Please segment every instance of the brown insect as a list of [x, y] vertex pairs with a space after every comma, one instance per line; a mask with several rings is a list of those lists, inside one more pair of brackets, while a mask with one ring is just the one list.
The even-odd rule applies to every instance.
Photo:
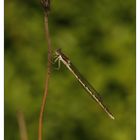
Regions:
[[58, 63], [60, 67], [60, 61], [63, 62], [63, 63], [70, 71], [75, 77], [85, 90], [99, 105], [105, 112], [110, 118], [114, 120], [115, 119], [113, 115], [109, 110], [105, 104], [104, 104], [102, 99], [100, 95], [94, 88], [82, 75], [77, 69], [71, 62], [69, 58], [63, 53], [62, 53], [61, 49], [59, 49], [55, 51], [56, 55], [55, 63], [58, 59]]

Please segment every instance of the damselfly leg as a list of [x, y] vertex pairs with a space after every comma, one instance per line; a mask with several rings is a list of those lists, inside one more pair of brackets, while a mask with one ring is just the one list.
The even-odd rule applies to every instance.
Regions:
[[54, 69], [59, 70], [60, 68], [60, 62], [61, 64], [60, 60], [60, 56], [55, 54], [53, 63], [54, 65], [57, 61], [57, 67]]

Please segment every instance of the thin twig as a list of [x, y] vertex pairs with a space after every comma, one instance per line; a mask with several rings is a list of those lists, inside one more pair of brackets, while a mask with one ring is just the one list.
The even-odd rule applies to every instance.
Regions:
[[23, 112], [22, 111], [18, 111], [17, 114], [18, 126], [19, 124], [20, 138], [22, 140], [28, 140], [27, 129], [26, 128], [26, 124]]
[[48, 26], [48, 16], [50, 9], [50, 0], [41, 0], [41, 3], [44, 9], [45, 15], [45, 27], [46, 37], [48, 48], [48, 56], [47, 67], [48, 65], [46, 77], [45, 89], [43, 98], [40, 112], [39, 121], [38, 136], [38, 140], [42, 140], [42, 135], [43, 131], [42, 133], [43, 125], [43, 116], [46, 102], [46, 98], [48, 94], [48, 88], [51, 70], [51, 62], [52, 54], [51, 49], [52, 51], [51, 47], [51, 43], [49, 31]]

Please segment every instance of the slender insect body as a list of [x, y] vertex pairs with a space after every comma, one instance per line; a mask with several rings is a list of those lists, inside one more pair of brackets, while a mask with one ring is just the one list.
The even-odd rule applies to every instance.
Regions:
[[114, 119], [114, 116], [112, 114], [105, 105], [104, 105], [102, 100], [100, 96], [96, 90], [89, 84], [79, 72], [70, 61], [68, 58], [69, 57], [67, 57], [62, 53], [60, 49], [56, 51], [56, 53], [58, 61], [62, 61], [64, 64], [71, 72], [76, 78], [83, 87], [89, 94], [100, 106], [107, 114], [111, 119]]
[[[108, 115], [113, 119], [114, 119], [114, 118], [107, 108], [106, 108], [104, 104], [103, 106], [103, 102], [102, 104], [101, 100], [98, 99], [98, 97], [96, 97], [90, 89], [90, 88], [87, 87], [83, 82], [84, 81], [81, 81], [80, 77], [79, 77], [74, 73], [72, 69], [71, 70], [69, 66], [69, 68], [70, 70], [80, 83], [86, 90], [87, 90], [88, 94], [89, 92], [92, 97], [93, 99], [94, 97], [94, 99], [98, 104], [99, 102], [99, 104]], [[101, 98], [100, 97], [100, 99], [101, 99]]]

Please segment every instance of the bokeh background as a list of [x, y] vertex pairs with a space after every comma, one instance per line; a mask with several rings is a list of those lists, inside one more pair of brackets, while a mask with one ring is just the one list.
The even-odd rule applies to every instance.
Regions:
[[[100, 108], [84, 91], [70, 72], [62, 64], [60, 70], [55, 69], [56, 65], [53, 65], [48, 97], [45, 112], [43, 127], [43, 138], [47, 140], [135, 140], [135, 123], [136, 111], [135, 104], [136, 100], [135, 87], [135, 53], [136, 49], [135, 24], [135, 0], [79, 0], [52, 0], [51, 11], [49, 18], [49, 27], [53, 49], [62, 48], [63, 52], [68, 55], [71, 60], [84, 76], [101, 94], [105, 102], [113, 113], [116, 119], [114, 121], [110, 120]], [[44, 14], [41, 6], [39, 0], [5, 0], [5, 110], [4, 114], [5, 118], [5, 140], [20, 140], [20, 135], [17, 111], [21, 111], [24, 116], [29, 140], [35, 140], [38, 136], [38, 122], [41, 103], [45, 85], [45, 80], [47, 65], [47, 44], [45, 39], [44, 22]]]

